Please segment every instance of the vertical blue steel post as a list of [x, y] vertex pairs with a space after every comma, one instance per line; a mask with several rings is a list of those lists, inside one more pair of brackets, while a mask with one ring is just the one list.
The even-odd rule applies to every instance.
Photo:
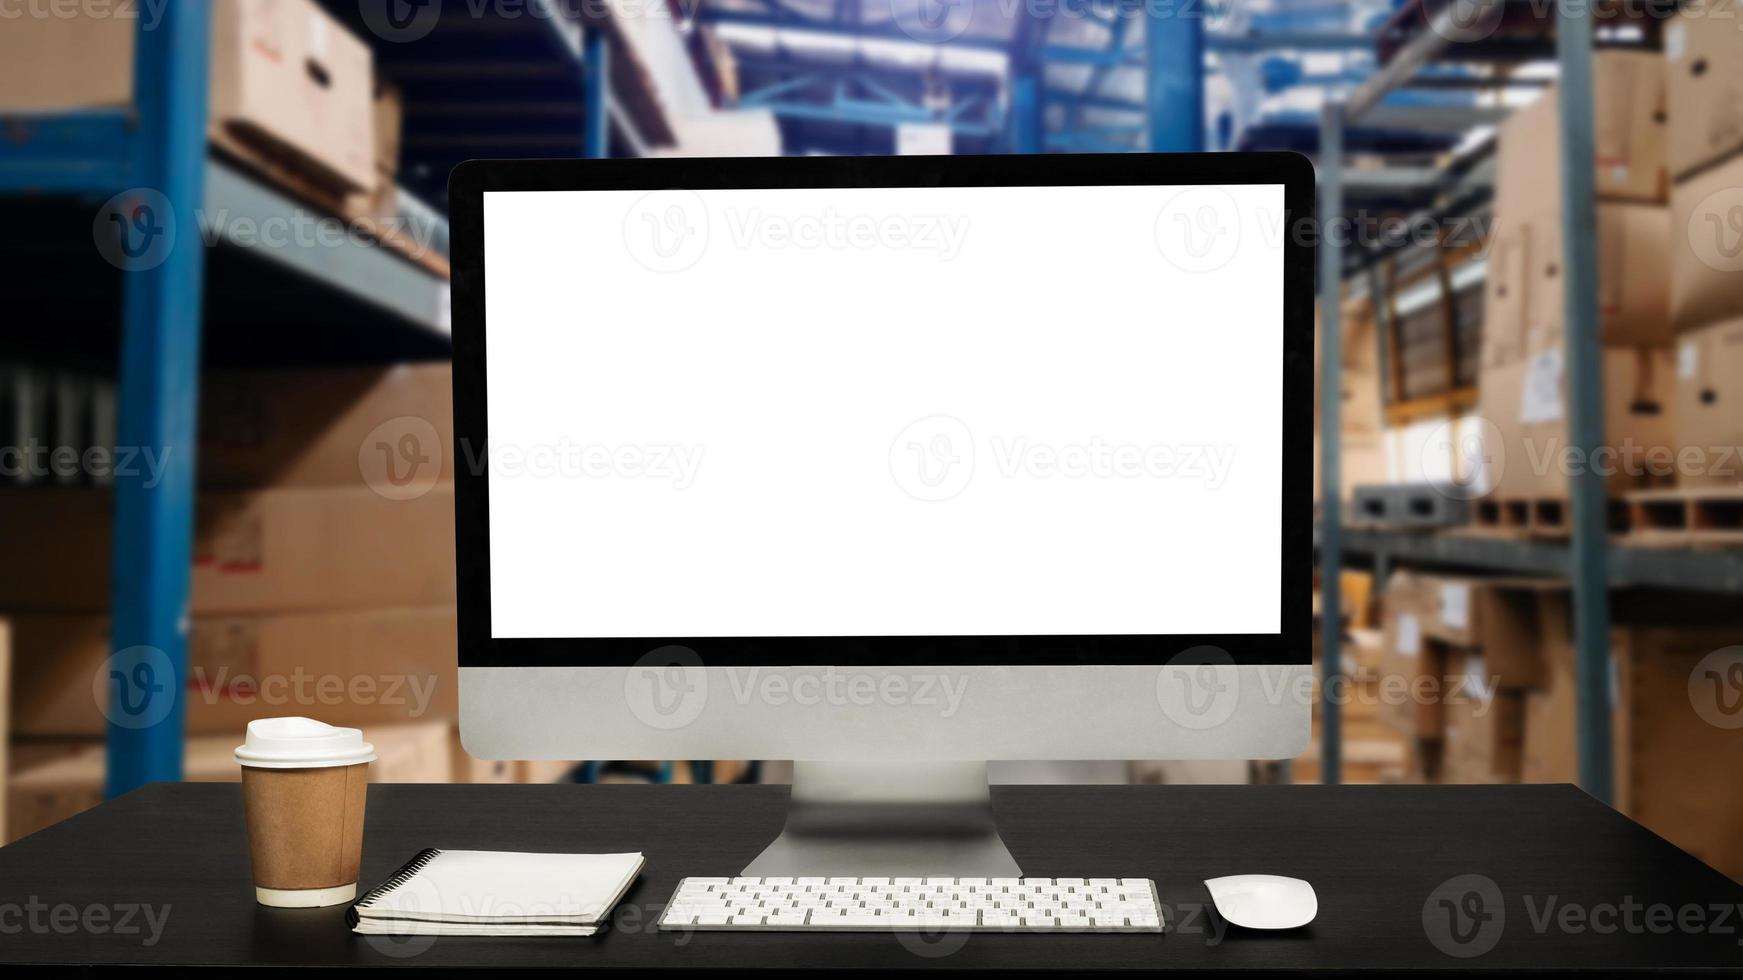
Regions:
[[1043, 137], [1044, 121], [1041, 94], [1041, 78], [1038, 68], [1030, 66], [1018, 66], [1012, 83], [1011, 114], [1009, 123], [1011, 152], [1021, 154], [1037, 154], [1043, 152]]
[[1148, 114], [1148, 148], [1153, 152], [1195, 152], [1202, 148], [1204, 131], [1203, 0], [1180, 0], [1171, 4], [1147, 3], [1145, 29], [1147, 64], [1146, 99]]
[[205, 0], [170, 0], [152, 24], [141, 17], [135, 52], [134, 98], [137, 117], [133, 163], [134, 194], [161, 192], [170, 212], [142, 211], [142, 233], [175, 234], [160, 264], [125, 270], [117, 435], [119, 446], [160, 455], [160, 472], [138, 465], [115, 475], [112, 580], [112, 646], [117, 655], [110, 661], [107, 792], [112, 797], [153, 781], [178, 781], [182, 775], [184, 685], [186, 674], [185, 628], [191, 563], [204, 247], [197, 227], [205, 180], [208, 58], [211, 8]]
[[583, 156], [592, 159], [603, 159], [609, 155], [610, 51], [608, 37], [604, 29], [599, 27], [587, 27], [584, 40], [582, 74], [584, 111], [584, 125]]
[[1342, 561], [1341, 482], [1341, 310], [1342, 258], [1338, 224], [1342, 211], [1343, 117], [1341, 104], [1327, 102], [1323, 112], [1318, 165], [1320, 234], [1318, 239], [1321, 366], [1320, 390], [1321, 516], [1320, 554], [1321, 586], [1321, 781], [1331, 785], [1341, 781], [1341, 713], [1337, 701], [1332, 697], [1341, 668], [1341, 579]]
[[[1602, 353], [1599, 327], [1596, 198], [1594, 171], [1593, 44], [1590, 8], [1580, 0], [1560, 0], [1557, 30], [1559, 82], [1565, 300], [1565, 370], [1570, 452], [1589, 463], [1604, 439]], [[1610, 802], [1613, 786], [1609, 696], [1610, 654], [1610, 618], [1607, 566], [1607, 491], [1603, 474], [1586, 464], [1568, 474], [1572, 504], [1571, 573], [1574, 608], [1579, 769], [1581, 786], [1599, 801]]]

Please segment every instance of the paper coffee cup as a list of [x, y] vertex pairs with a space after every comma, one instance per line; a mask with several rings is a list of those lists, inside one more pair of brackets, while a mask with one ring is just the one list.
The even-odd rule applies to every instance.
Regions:
[[256, 898], [261, 905], [294, 908], [330, 906], [356, 899], [366, 798], [368, 763], [377, 758], [359, 729], [334, 727], [302, 716], [256, 720], [248, 724], [244, 744], [235, 749], [235, 758], [242, 767], [243, 794]]

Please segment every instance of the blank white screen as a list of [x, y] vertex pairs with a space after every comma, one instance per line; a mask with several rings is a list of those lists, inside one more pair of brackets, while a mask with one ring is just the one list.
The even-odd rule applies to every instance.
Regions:
[[485, 193], [485, 232], [492, 634], [501, 638], [1278, 633], [1280, 620], [1284, 192], [1281, 185], [1163, 186]]

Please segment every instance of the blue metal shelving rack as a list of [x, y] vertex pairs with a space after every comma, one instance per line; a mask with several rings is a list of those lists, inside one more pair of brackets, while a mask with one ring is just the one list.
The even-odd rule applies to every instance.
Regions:
[[[115, 476], [111, 612], [111, 665], [106, 792], [112, 797], [149, 782], [182, 778], [183, 712], [193, 521], [205, 250], [198, 216], [210, 210], [257, 217], [288, 214], [297, 206], [290, 198], [207, 156], [208, 55], [212, 10], [209, 0], [167, 0], [155, 20], [140, 19], [136, 40], [132, 106], [127, 108], [6, 117], [8, 142], [0, 152], [0, 194], [38, 194], [109, 200], [105, 212], [118, 215], [124, 255], [150, 256], [149, 261], [124, 261], [117, 441], [121, 445], [161, 447], [166, 462], [154, 485], [142, 474]], [[270, 257], [325, 287], [362, 299], [392, 319], [439, 334], [447, 334], [446, 284], [374, 246], [348, 241], [328, 250], [278, 249]], [[605, 157], [609, 75], [604, 30], [587, 29], [580, 71], [587, 122], [576, 143], [585, 157]]]

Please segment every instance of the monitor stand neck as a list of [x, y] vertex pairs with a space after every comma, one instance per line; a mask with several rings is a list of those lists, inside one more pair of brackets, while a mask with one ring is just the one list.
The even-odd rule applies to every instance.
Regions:
[[1020, 877], [1021, 873], [994, 826], [985, 762], [848, 763], [795, 761], [791, 796], [783, 831], [742, 873], [747, 876], [888, 876]]

